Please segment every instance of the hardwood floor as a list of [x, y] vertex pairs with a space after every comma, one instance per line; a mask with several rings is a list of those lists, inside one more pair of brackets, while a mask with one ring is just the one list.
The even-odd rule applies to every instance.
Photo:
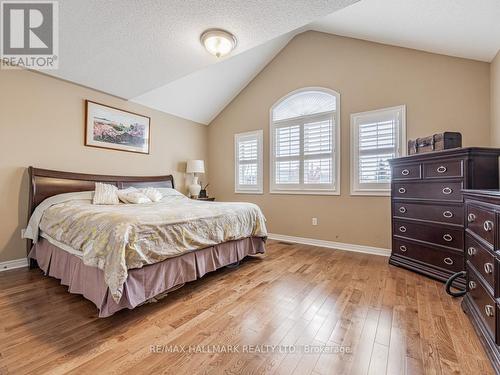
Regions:
[[[388, 258], [307, 246], [268, 241], [268, 252], [264, 258], [247, 260], [237, 269], [224, 269], [206, 276], [170, 294], [162, 301], [119, 313], [110, 318], [97, 319], [95, 306], [79, 295], [72, 295], [55, 279], [44, 277], [39, 270], [16, 270], [0, 273], [0, 374], [152, 374], [161, 373], [184, 374], [442, 374], [493, 374], [492, 369], [481, 345], [461, 307], [459, 299], [453, 299], [445, 294], [442, 284], [402, 269], [387, 265]], [[262, 345], [277, 345], [274, 349]]]

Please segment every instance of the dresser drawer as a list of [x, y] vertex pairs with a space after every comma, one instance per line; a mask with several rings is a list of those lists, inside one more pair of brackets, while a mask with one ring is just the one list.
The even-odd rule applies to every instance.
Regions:
[[428, 246], [399, 239], [394, 239], [392, 253], [425, 263], [432, 266], [441, 268], [453, 272], [463, 271], [464, 267], [464, 259], [462, 253], [438, 249]]
[[495, 302], [481, 283], [473, 270], [469, 269], [468, 276], [468, 284], [467, 286], [471, 300], [473, 301], [476, 309], [486, 326], [492, 338], [495, 338], [495, 323], [497, 312]]
[[467, 228], [482, 238], [492, 246], [493, 246], [494, 242], [495, 224], [495, 212], [485, 207], [479, 206], [473, 204], [467, 203], [466, 208]]
[[463, 225], [464, 223], [464, 210], [463, 205], [456, 206], [444, 205], [437, 205], [421, 203], [395, 202], [393, 205], [393, 216], [397, 217], [424, 220]]
[[454, 229], [425, 223], [420, 223], [397, 220], [393, 220], [393, 235], [414, 239], [452, 248], [459, 250], [463, 253], [463, 230], [459, 229]]
[[461, 191], [463, 187], [463, 182], [416, 182], [412, 183], [398, 182], [394, 182], [392, 190], [393, 198], [406, 199], [421, 199], [432, 200], [451, 201], [462, 202], [463, 199]]
[[411, 164], [409, 165], [395, 166], [392, 168], [392, 172], [391, 176], [392, 180], [400, 180], [417, 179], [421, 179], [421, 164]]
[[481, 275], [491, 288], [492, 291], [494, 287], [494, 275], [495, 259], [493, 255], [484, 247], [469, 234], [466, 234], [466, 255], [468, 262], [474, 266], [474, 267]]
[[464, 174], [463, 169], [463, 160], [444, 160], [446, 161], [441, 161], [429, 163], [425, 163], [423, 167], [424, 173], [424, 178], [428, 179], [437, 178], [454, 178], [463, 177]]

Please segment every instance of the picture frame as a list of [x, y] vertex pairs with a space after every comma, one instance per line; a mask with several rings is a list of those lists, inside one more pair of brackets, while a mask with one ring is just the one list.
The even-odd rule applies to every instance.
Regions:
[[144, 154], [150, 154], [151, 130], [151, 119], [147, 116], [99, 103], [89, 100], [85, 100], [85, 138], [84, 142], [85, 146]]

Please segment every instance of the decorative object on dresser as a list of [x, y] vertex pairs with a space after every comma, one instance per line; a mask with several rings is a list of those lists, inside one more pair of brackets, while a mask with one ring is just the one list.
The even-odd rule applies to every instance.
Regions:
[[[406, 268], [445, 282], [452, 274], [464, 270], [464, 207], [462, 189], [497, 189], [499, 185], [498, 160], [500, 149], [478, 148], [461, 148], [398, 158], [390, 160], [392, 174], [391, 191], [392, 221], [392, 252], [388, 263]], [[465, 280], [462, 276], [454, 281], [454, 286], [465, 287]]]
[[466, 257], [467, 292], [462, 302], [462, 307], [469, 317], [483, 344], [497, 374], [500, 374], [500, 260], [497, 251], [500, 247], [500, 191], [464, 190], [464, 194], [467, 219], [465, 239]]
[[448, 149], [459, 148], [462, 146], [462, 137], [461, 133], [457, 132], [442, 132], [444, 133], [435, 134], [431, 136], [408, 141], [408, 155], [423, 153], [446, 150]]
[[206, 184], [204, 187], [203, 184], [200, 180], [200, 186], [202, 187], [199, 194], [199, 198], [206, 198], [208, 197], [207, 192], [207, 190], [206, 190], [209, 185], [210, 184]]
[[201, 188], [198, 182], [198, 178], [197, 173], [202, 174], [200, 173], [205, 173], [204, 162], [203, 160], [190, 160], [187, 162], [186, 173], [190, 174], [191, 173], [193, 174], [193, 178], [192, 182], [189, 186], [189, 193], [191, 198], [197, 198], [200, 192]]

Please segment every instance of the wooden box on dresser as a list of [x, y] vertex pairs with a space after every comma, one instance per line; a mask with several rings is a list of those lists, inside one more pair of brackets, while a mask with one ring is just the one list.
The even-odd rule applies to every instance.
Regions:
[[[403, 157], [390, 160], [392, 174], [391, 193], [392, 227], [392, 252], [389, 260], [390, 264], [397, 265], [445, 282], [451, 275], [465, 268], [464, 257], [465, 225], [464, 203], [462, 189], [497, 189], [499, 185], [498, 160], [500, 149], [480, 148], [458, 148], [454, 149]], [[465, 287], [465, 278], [458, 278], [454, 285], [460, 287]]]
[[500, 239], [500, 191], [465, 190], [464, 193], [467, 219], [465, 244], [466, 250], [467, 291], [462, 303], [464, 310], [469, 316], [491, 360], [496, 373], [500, 375], [500, 265], [499, 261]]

